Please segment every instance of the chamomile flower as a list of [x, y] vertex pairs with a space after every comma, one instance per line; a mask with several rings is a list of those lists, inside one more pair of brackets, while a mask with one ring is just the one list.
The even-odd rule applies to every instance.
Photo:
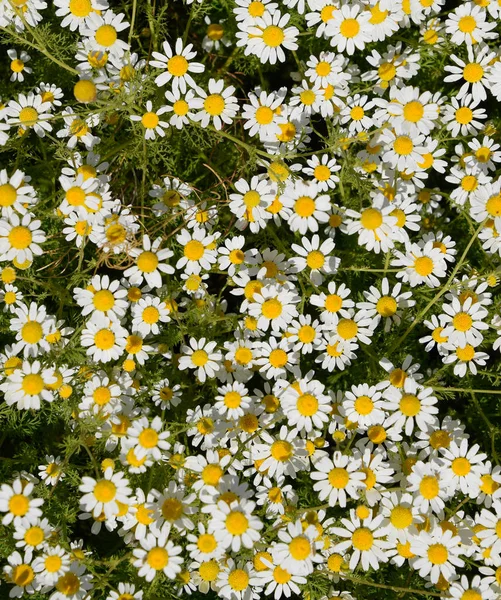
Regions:
[[320, 562], [321, 558], [317, 552], [317, 548], [319, 544], [316, 540], [317, 536], [317, 532], [315, 527], [311, 525], [304, 528], [300, 520], [288, 523], [287, 528], [280, 529], [278, 533], [279, 542], [272, 549], [272, 553], [273, 561], [282, 565], [284, 569], [287, 569], [299, 575], [307, 575], [314, 571], [314, 563]]
[[91, 511], [94, 517], [99, 517], [103, 512], [108, 519], [117, 515], [119, 511], [119, 503], [125, 504], [129, 504], [129, 495], [132, 490], [128, 487], [128, 481], [124, 476], [123, 472], [113, 473], [113, 468], [109, 467], [105, 470], [103, 479], [96, 480], [90, 477], [82, 476], [82, 483], [79, 487], [79, 491], [84, 494], [80, 499], [81, 508], [85, 511]]
[[142, 248], [134, 248], [130, 250], [129, 255], [135, 259], [135, 265], [124, 271], [124, 276], [128, 278], [131, 283], [135, 285], [141, 284], [144, 279], [151, 288], [160, 288], [162, 284], [162, 278], [161, 273], [170, 274], [174, 273], [174, 268], [166, 263], [166, 259], [173, 256], [172, 250], [165, 248], [160, 250], [160, 246], [162, 242], [162, 238], [158, 237], [152, 243], [148, 235], [143, 235], [143, 241]]
[[164, 129], [169, 127], [169, 123], [160, 119], [161, 115], [168, 112], [167, 107], [163, 106], [156, 110], [153, 110], [153, 106], [152, 102], [148, 100], [146, 104], [146, 112], [141, 115], [131, 115], [130, 119], [134, 122], [140, 122], [145, 131], [145, 139], [150, 140], [154, 140], [156, 136], [164, 137], [165, 133]]
[[482, 6], [477, 5], [472, 2], [465, 2], [457, 7], [454, 11], [450, 13], [445, 23], [445, 30], [447, 34], [451, 35], [450, 39], [451, 43], [456, 45], [465, 44], [469, 45], [478, 43], [488, 39], [492, 39], [497, 37], [497, 33], [491, 31], [497, 27], [495, 23], [486, 21], [486, 13]]
[[203, 228], [195, 228], [191, 231], [183, 229], [176, 239], [183, 248], [183, 256], [176, 262], [176, 269], [180, 269], [184, 267], [186, 274], [199, 274], [202, 269], [210, 270], [212, 264], [217, 263], [217, 254], [214, 248], [218, 235], [208, 235]]
[[384, 518], [381, 514], [375, 517], [370, 515], [366, 518], [362, 520], [356, 515], [355, 510], [350, 510], [350, 518], [342, 518], [341, 521], [344, 527], [334, 527], [329, 530], [339, 538], [349, 538], [344, 541], [339, 542], [334, 546], [334, 550], [339, 553], [343, 553], [350, 548], [351, 556], [348, 567], [352, 570], [360, 563], [364, 571], [368, 571], [371, 567], [378, 570], [380, 562], [387, 562], [388, 558], [385, 551], [391, 546], [391, 543], [383, 539], [386, 534], [386, 530], [381, 526]]
[[396, 424], [397, 427], [405, 431], [406, 435], [410, 436], [414, 429], [415, 425], [423, 431], [427, 430], [430, 424], [435, 422], [435, 415], [438, 414], [437, 399], [433, 394], [432, 388], [420, 388], [413, 380], [407, 379], [404, 385], [403, 391], [399, 391], [394, 388], [389, 388], [385, 393], [386, 400], [385, 408], [390, 414], [386, 421], [386, 425], [391, 425]]
[[281, 396], [281, 406], [289, 424], [301, 431], [311, 432], [313, 428], [322, 429], [328, 421], [328, 415], [331, 411], [331, 398], [325, 393], [325, 386], [317, 380], [298, 380], [297, 386], [288, 386]]
[[412, 306], [416, 303], [412, 299], [412, 292], [405, 292], [401, 293], [402, 286], [399, 282], [390, 290], [388, 278], [384, 277], [381, 283], [381, 291], [372, 285], [368, 291], [364, 291], [365, 301], [357, 303], [357, 307], [364, 314], [373, 319], [372, 325], [374, 328], [384, 319], [385, 324], [384, 331], [388, 332], [393, 324], [400, 325], [402, 312], [407, 308]]
[[292, 429], [288, 430], [286, 426], [282, 426], [278, 434], [275, 438], [265, 432], [261, 435], [262, 442], [252, 445], [251, 454], [253, 460], [263, 461], [260, 465], [260, 469], [270, 477], [277, 479], [285, 475], [295, 478], [297, 472], [306, 468], [306, 458], [308, 454], [305, 442], [297, 436], [297, 429]]
[[5, 113], [7, 117], [7, 122], [10, 126], [15, 125], [19, 127], [19, 132], [22, 133], [32, 128], [39, 137], [44, 137], [46, 133], [52, 131], [52, 126], [49, 121], [50, 117], [49, 111], [51, 106], [49, 102], [43, 102], [41, 97], [30, 92], [27, 96], [23, 94], [19, 94], [17, 101], [11, 100], [5, 109]]
[[94, 313], [90, 320], [86, 324], [81, 336], [81, 345], [86, 348], [87, 355], [97, 362], [107, 362], [118, 359], [124, 351], [126, 343], [127, 331], [116, 322], [111, 320], [100, 313]]
[[487, 98], [486, 87], [488, 87], [488, 76], [491, 62], [495, 57], [495, 53], [491, 52], [488, 46], [482, 44], [478, 51], [474, 52], [471, 46], [468, 46], [468, 63], [452, 53], [451, 58], [457, 66], [446, 66], [444, 70], [452, 74], [446, 76], [444, 80], [446, 82], [465, 80], [456, 96], [457, 100], [461, 100], [470, 91], [474, 101], [478, 103]]
[[418, 558], [411, 563], [412, 567], [419, 572], [420, 576], [423, 577], [428, 575], [433, 583], [437, 583], [441, 574], [446, 580], [456, 573], [456, 567], [464, 567], [464, 562], [460, 557], [463, 551], [460, 537], [456, 535], [449, 529], [442, 530], [439, 526], [428, 532], [423, 530], [411, 540], [411, 550]]
[[33, 216], [30, 212], [20, 216], [12, 212], [5, 220], [0, 220], [0, 260], [7, 261], [15, 260], [19, 263], [32, 262], [35, 256], [41, 256], [43, 251], [39, 244], [46, 242], [46, 237], [44, 231], [40, 229], [41, 220], [33, 220]]
[[355, 4], [344, 4], [333, 12], [332, 17], [327, 24], [325, 34], [330, 40], [331, 45], [339, 52], [345, 52], [349, 55], [355, 54], [355, 49], [363, 50], [367, 42], [371, 41], [370, 27], [369, 23], [371, 16], [369, 11], [363, 11], [361, 5]]
[[45, 549], [42, 554], [33, 561], [33, 569], [35, 573], [39, 574], [40, 581], [45, 585], [52, 586], [56, 584], [59, 578], [65, 575], [70, 570], [70, 556], [61, 546], [57, 545], [57, 546]]
[[53, 368], [42, 368], [41, 364], [38, 360], [31, 363], [23, 361], [21, 367], [17, 369], [7, 376], [5, 382], [0, 385], [0, 390], [4, 391], [6, 404], [10, 406], [16, 404], [18, 409], [32, 409], [39, 410], [41, 406], [41, 401], [52, 402], [54, 399], [53, 391], [49, 389], [50, 384], [54, 384], [56, 381]]
[[467, 94], [459, 101], [455, 96], [451, 97], [451, 104], [444, 107], [442, 116], [442, 120], [453, 137], [457, 137], [460, 133], [463, 136], [477, 134], [483, 127], [482, 121], [488, 116], [483, 108], [477, 108], [479, 104], [480, 100], [475, 100], [471, 94]]
[[160, 530], [156, 529], [146, 535], [140, 542], [140, 548], [133, 549], [133, 555], [136, 559], [133, 564], [138, 570], [139, 577], [144, 577], [147, 582], [151, 582], [161, 571], [168, 579], [175, 579], [176, 574], [180, 572], [183, 559], [180, 555], [182, 550], [181, 546], [176, 546], [172, 541], [168, 539], [170, 527], [164, 527]]
[[253, 234], [259, 231], [271, 216], [266, 210], [271, 204], [274, 198], [274, 194], [271, 184], [265, 179], [259, 176], [253, 176], [249, 183], [244, 179], [240, 179], [235, 182], [235, 188], [238, 193], [231, 193], [229, 196], [230, 200], [229, 209], [238, 219], [236, 226], [239, 230], [244, 230], [248, 225]]
[[291, 259], [297, 272], [300, 272], [307, 268], [310, 270], [310, 279], [316, 286], [321, 285], [324, 279], [323, 275], [331, 275], [335, 273], [340, 263], [340, 259], [329, 255], [334, 250], [335, 244], [333, 240], [329, 238], [320, 244], [320, 240], [319, 236], [315, 234], [310, 241], [307, 237], [302, 237], [302, 245], [292, 244], [291, 249], [300, 256]]
[[49, 456], [45, 456], [45, 464], [40, 465], [38, 468], [38, 474], [42, 481], [44, 481], [46, 485], [55, 485], [57, 482], [65, 477], [65, 474], [62, 469], [63, 460], [59, 457]]
[[16, 332], [16, 343], [14, 347], [16, 354], [22, 350], [25, 358], [34, 357], [49, 350], [49, 344], [47, 341], [46, 336], [52, 332], [51, 321], [47, 318], [46, 307], [43, 305], [39, 307], [33, 301], [29, 306], [22, 304], [14, 310], [16, 317], [13, 317], [10, 322], [10, 330]]
[[287, 13], [282, 15], [277, 9], [272, 12], [266, 11], [252, 22], [247, 25], [245, 33], [237, 33], [239, 40], [236, 46], [245, 46], [245, 55], [253, 54], [257, 56], [264, 65], [269, 62], [272, 66], [278, 62], [285, 62], [286, 58], [284, 49], [292, 51], [297, 50], [298, 46], [297, 41], [299, 30], [293, 26], [287, 26], [291, 15]]
[[169, 124], [180, 130], [192, 120], [194, 120], [195, 114], [193, 110], [196, 104], [195, 99], [195, 92], [191, 89], [183, 93], [176, 87], [173, 87], [172, 91], [168, 90], [165, 93], [165, 97], [168, 103], [162, 108], [165, 108], [164, 114], [170, 113]]
[[211, 341], [207, 342], [206, 338], [202, 338], [198, 340], [194, 338], [190, 338], [189, 342], [190, 346], [183, 346], [181, 350], [183, 354], [180, 359], [178, 369], [183, 370], [189, 368], [195, 370], [197, 378], [203, 383], [207, 377], [213, 378], [219, 366], [222, 356], [219, 351], [214, 352], [218, 342]]
[[155, 82], [159, 88], [173, 79], [173, 94], [178, 89], [185, 95], [188, 85], [193, 88], [197, 87], [195, 82], [190, 73], [198, 74], [203, 72], [205, 68], [203, 64], [191, 61], [196, 57], [197, 52], [193, 51], [193, 44], [189, 44], [184, 47], [183, 40], [178, 37], [173, 51], [171, 45], [165, 40], [162, 45], [163, 53], [153, 52], [152, 55], [155, 60], [149, 61], [151, 66], [164, 70], [165, 71], [156, 77]]
[[255, 503], [248, 500], [242, 499], [239, 501], [234, 501], [230, 503], [221, 500], [217, 503], [217, 507], [212, 511], [208, 527], [208, 531], [214, 534], [215, 538], [226, 549], [230, 549], [234, 552], [238, 552], [242, 547], [247, 548], [252, 548], [260, 538], [261, 534], [259, 532], [263, 528], [263, 524], [258, 517], [253, 514]]
[[244, 128], [249, 130], [249, 136], [259, 135], [260, 137], [278, 135], [282, 132], [279, 126], [281, 121], [278, 108], [283, 104], [285, 94], [283, 88], [278, 92], [267, 93], [266, 91], [256, 90], [260, 94], [254, 93], [249, 93], [248, 98], [251, 104], [244, 104], [243, 109], [242, 116], [245, 121]]
[[436, 287], [440, 285], [440, 278], [445, 277], [447, 266], [440, 249], [433, 246], [433, 242], [429, 241], [422, 247], [416, 244], [411, 244], [408, 248], [405, 254], [399, 251], [395, 251], [395, 258], [391, 263], [393, 266], [405, 268], [397, 273], [397, 277], [408, 283], [413, 287], [424, 283], [429, 287]]
[[90, 47], [95, 50], [120, 57], [129, 49], [128, 44], [117, 36], [117, 35], [129, 27], [129, 23], [124, 20], [125, 16], [124, 13], [115, 14], [112, 10], [107, 10], [101, 14], [93, 11], [86, 22], [85, 26], [81, 30], [81, 34], [89, 39]]
[[3, 483], [0, 489], [0, 512], [6, 513], [2, 519], [2, 525], [8, 525], [12, 523], [17, 527], [28, 523], [32, 524], [36, 524], [42, 515], [42, 511], [40, 508], [44, 502], [42, 498], [31, 498], [34, 484], [18, 477], [10, 485]]
[[386, 203], [382, 200], [376, 200], [372, 206], [364, 209], [360, 213], [349, 208], [346, 212], [347, 219], [347, 233], [351, 235], [357, 233], [359, 244], [365, 246], [367, 249], [378, 253], [382, 251], [386, 252], [393, 247], [393, 240], [396, 236], [395, 229], [396, 231], [397, 217], [392, 215], [394, 208], [392, 205]]
[[328, 191], [329, 189], [335, 189], [338, 182], [339, 184], [339, 177], [335, 173], [341, 170], [341, 166], [336, 163], [336, 158], [329, 158], [329, 154], [324, 154], [320, 157], [315, 155], [308, 159], [307, 162], [308, 166], [303, 169], [304, 173], [312, 177], [318, 187], [319, 191]]
[[204, 129], [212, 122], [214, 127], [218, 130], [222, 129], [223, 123], [231, 124], [238, 111], [238, 105], [236, 97], [232, 94], [236, 91], [232, 85], [225, 88], [224, 80], [218, 80], [211, 78], [208, 84], [208, 93], [201, 88], [197, 88], [198, 97], [193, 100], [193, 107], [200, 110], [194, 114], [194, 120], [199, 122]]
[[283, 205], [293, 210], [288, 220], [288, 225], [293, 232], [298, 231], [303, 235], [308, 231], [317, 232], [319, 227], [319, 223], [327, 223], [329, 218], [328, 214], [331, 204], [328, 195], [319, 195], [319, 187], [313, 182], [309, 182], [297, 181], [294, 185], [287, 188], [282, 199]]
[[359, 491], [363, 486], [361, 482], [365, 479], [364, 473], [360, 472], [360, 461], [351, 459], [347, 456], [343, 456], [340, 451], [335, 451], [332, 458], [323, 457], [315, 463], [314, 470], [310, 475], [312, 480], [315, 481], [313, 488], [318, 494], [320, 502], [327, 500], [330, 506], [335, 506], [346, 507], [346, 502], [348, 497], [355, 498], [359, 497]]
[[127, 290], [121, 286], [118, 280], [111, 281], [107, 275], [101, 276], [95, 275], [87, 288], [74, 288], [74, 296], [77, 304], [83, 308], [82, 313], [83, 316], [96, 313], [101, 313], [112, 319], [118, 319], [124, 316], [128, 303], [126, 299], [127, 295]]

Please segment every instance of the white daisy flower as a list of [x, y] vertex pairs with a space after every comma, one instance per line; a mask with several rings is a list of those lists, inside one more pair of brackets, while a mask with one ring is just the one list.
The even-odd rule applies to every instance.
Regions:
[[323, 457], [315, 463], [314, 468], [310, 476], [314, 483], [313, 488], [318, 494], [320, 502], [328, 501], [329, 506], [334, 506], [338, 505], [343, 508], [346, 507], [346, 502], [348, 497], [355, 498], [360, 498], [359, 490], [363, 487], [362, 482], [365, 478], [365, 474], [360, 471], [361, 461], [342, 455], [340, 451], [334, 451], [332, 458]]
[[211, 518], [208, 525], [208, 531], [213, 534], [218, 542], [220, 542], [225, 549], [230, 549], [234, 552], [238, 552], [242, 548], [253, 548], [256, 543], [261, 537], [260, 531], [263, 527], [263, 523], [252, 513], [255, 508], [255, 503], [244, 498], [239, 501], [234, 501], [230, 503], [221, 500], [217, 503], [217, 507], [211, 512]]
[[208, 84], [208, 95], [202, 88], [197, 88], [196, 93], [199, 95], [193, 101], [193, 107], [199, 110], [195, 114], [193, 119], [201, 124], [202, 128], [206, 128], [212, 119], [214, 127], [218, 130], [222, 129], [223, 123], [230, 125], [237, 114], [239, 109], [237, 100], [233, 93], [236, 91], [234, 86], [225, 87], [224, 79], [217, 80], [211, 77]]
[[160, 530], [156, 529], [147, 534], [144, 538], [140, 540], [140, 548], [133, 549], [133, 555], [136, 559], [133, 564], [138, 570], [138, 575], [145, 578], [146, 582], [152, 582], [158, 573], [163, 572], [168, 579], [175, 579], [176, 575], [180, 572], [183, 559], [180, 555], [183, 547], [174, 545], [172, 541], [168, 539], [170, 527], [164, 527]]
[[87, 323], [81, 334], [81, 345], [87, 349], [86, 353], [96, 362], [106, 362], [119, 359], [125, 348], [128, 332], [117, 322], [111, 320], [100, 313], [95, 313]]
[[164, 70], [164, 72], [156, 77], [155, 81], [156, 85], [160, 87], [173, 80], [173, 94], [178, 90], [185, 95], [188, 85], [193, 88], [197, 87], [196, 83], [190, 74], [191, 73], [199, 74], [205, 71], [205, 65], [191, 61], [197, 54], [193, 49], [193, 44], [188, 44], [183, 48], [183, 41], [180, 37], [176, 40], [174, 52], [168, 42], [164, 41], [162, 45], [164, 54], [153, 52], [152, 55], [155, 60], [149, 61], [151, 66]]
[[[253, 54], [257, 56], [263, 64], [269, 63], [273, 65], [279, 62], [285, 62], [286, 58], [284, 49], [292, 51], [297, 50], [298, 46], [297, 42], [297, 38], [299, 31], [296, 27], [292, 26], [287, 27], [291, 15], [287, 13], [283, 15], [276, 9], [272, 12], [266, 11], [252, 22], [245, 23], [245, 30], [236, 34], [238, 39], [237, 46], [245, 46], [245, 55]], [[238, 26], [242, 29], [242, 24]]]
[[183, 354], [180, 358], [178, 367], [181, 371], [188, 368], [196, 370], [196, 376], [201, 383], [205, 382], [206, 378], [213, 378], [219, 368], [219, 364], [222, 358], [220, 351], [213, 352], [218, 342], [213, 341], [207, 342], [205, 337], [198, 340], [194, 338], [190, 338], [189, 342], [190, 346], [183, 346], [181, 350]]

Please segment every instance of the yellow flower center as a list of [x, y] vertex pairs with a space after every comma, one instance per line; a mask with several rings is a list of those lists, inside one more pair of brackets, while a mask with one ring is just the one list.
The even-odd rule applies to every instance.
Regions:
[[199, 568], [199, 574], [202, 580], [206, 582], [211, 582], [216, 580], [218, 576], [220, 569], [218, 564], [215, 560], [211, 560], [201, 564]]
[[200, 241], [196, 240], [191, 240], [185, 245], [184, 250], [184, 255], [188, 260], [195, 261], [199, 260], [203, 255], [205, 250], [204, 245]]
[[208, 355], [206, 351], [202, 349], [199, 349], [192, 353], [191, 359], [194, 365], [198, 367], [202, 367], [203, 366], [207, 363], [209, 359]]
[[361, 215], [361, 223], [364, 228], [373, 231], [382, 225], [383, 221], [383, 217], [381, 213], [378, 209], [372, 208], [368, 208], [363, 211]]
[[107, 329], [101, 329], [95, 334], [94, 338], [94, 342], [97, 348], [101, 350], [109, 350], [114, 346], [115, 342], [115, 336], [113, 332]]
[[410, 526], [413, 520], [412, 510], [403, 506], [396, 506], [391, 510], [390, 517], [390, 521], [393, 526], [398, 529], [405, 529]]
[[360, 24], [356, 19], [352, 18], [347, 18], [341, 23], [340, 28], [340, 32], [343, 37], [348, 38], [353, 38], [357, 36], [360, 30]]
[[459, 359], [460, 360], [464, 362], [468, 362], [472, 360], [474, 358], [475, 352], [475, 351], [474, 347], [469, 344], [467, 344], [464, 348], [458, 347], [456, 350], [456, 354]]
[[138, 435], [138, 440], [141, 446], [148, 449], [154, 448], [157, 445], [159, 438], [157, 431], [152, 428], [146, 428]]
[[382, 296], [378, 301], [376, 305], [376, 309], [378, 313], [384, 317], [391, 317], [396, 313], [397, 309], [397, 302], [393, 297], [389, 296]]
[[338, 324], [337, 328], [337, 332], [340, 337], [345, 340], [349, 340], [355, 338], [358, 331], [358, 327], [356, 323], [351, 319], [341, 319]]
[[467, 124], [471, 122], [473, 118], [473, 111], [468, 107], [464, 106], [456, 110], [455, 115], [456, 121], [460, 124]]
[[451, 464], [451, 468], [455, 475], [462, 476], [466, 476], [471, 470], [471, 464], [469, 460], [463, 457], [458, 457], [453, 460]]
[[8, 237], [9, 242], [12, 247], [16, 249], [25, 249], [31, 245], [32, 239], [32, 234], [30, 230], [26, 227], [22, 226], [15, 226], [10, 230]]
[[403, 113], [404, 117], [407, 121], [415, 123], [419, 121], [423, 117], [424, 113], [424, 108], [420, 101], [412, 101], [407, 103], [404, 107]]
[[148, 129], [152, 129], [156, 128], [159, 122], [159, 118], [156, 113], [152, 112], [147, 112], [141, 117], [141, 122], [144, 127]]
[[86, 17], [92, 12], [92, 7], [91, 0], [70, 0], [69, 5], [69, 9], [72, 15], [76, 17], [80, 17], [81, 18]]
[[374, 407], [373, 401], [367, 395], [362, 395], [355, 400], [354, 405], [355, 411], [361, 415], [367, 415], [371, 413]]
[[45, 536], [42, 528], [37, 526], [30, 527], [25, 533], [24, 539], [27, 545], [35, 547], [43, 542]]
[[181, 501], [175, 498], [168, 498], [163, 502], [161, 510], [163, 516], [166, 520], [171, 521], [175, 521], [181, 517], [183, 513], [183, 507]]
[[284, 367], [287, 363], [288, 359], [288, 354], [282, 349], [278, 348], [271, 351], [269, 357], [269, 361], [271, 365], [275, 368], [280, 368]]
[[474, 31], [477, 26], [475, 18], [469, 15], [460, 18], [458, 23], [458, 27], [461, 32], [470, 34]]
[[448, 552], [446, 547], [442, 544], [438, 543], [439, 544], [434, 544], [429, 547], [427, 552], [429, 561], [435, 565], [439, 565], [443, 564], [447, 561], [448, 557]]
[[45, 568], [49, 573], [53, 573], [58, 572], [62, 565], [62, 560], [60, 556], [56, 555], [49, 555], [45, 560]]
[[230, 573], [228, 577], [228, 583], [231, 588], [236, 591], [241, 591], [247, 588], [249, 584], [249, 576], [244, 570], [240, 569], [236, 569]]
[[95, 101], [97, 96], [97, 90], [96, 86], [92, 80], [82, 79], [75, 84], [73, 92], [75, 97], [77, 101], [84, 103], [89, 103]]
[[94, 495], [98, 501], [98, 502], [107, 503], [111, 501], [115, 498], [116, 494], [116, 488], [115, 484], [111, 481], [103, 479], [97, 482], [94, 488]]
[[367, 528], [362, 527], [355, 530], [352, 535], [352, 544], [354, 548], [360, 551], [365, 551], [369, 550], [373, 545], [374, 538], [371, 531]]
[[0, 207], [7, 207], [12, 206], [16, 202], [17, 196], [17, 190], [11, 184], [7, 183], [7, 184], [0, 185]]
[[473, 321], [470, 315], [464, 312], [460, 312], [454, 316], [453, 321], [453, 325], [457, 331], [463, 332], [467, 331], [472, 327]]
[[24, 516], [28, 512], [29, 506], [29, 499], [22, 494], [14, 494], [9, 500], [9, 512], [15, 516]]
[[25, 587], [29, 585], [34, 579], [35, 575], [33, 570], [30, 565], [24, 563], [20, 565], [16, 565], [12, 570], [11, 577], [13, 583], [21, 587]]
[[28, 395], [34, 396], [40, 394], [44, 387], [44, 383], [42, 377], [37, 374], [27, 374], [23, 379], [22, 384], [22, 388], [24, 392]]
[[58, 591], [64, 595], [68, 596], [72, 596], [76, 594], [80, 588], [80, 580], [73, 572], [69, 572], [59, 578], [55, 586]]
[[486, 204], [486, 209], [490, 216], [497, 217], [501, 216], [501, 195], [497, 195], [490, 197]]
[[38, 120], [38, 114], [37, 110], [32, 107], [28, 106], [23, 108], [22, 108], [19, 114], [19, 120], [23, 126], [28, 127], [33, 126]]
[[283, 31], [280, 27], [274, 25], [270, 25], [265, 28], [262, 34], [262, 38], [265, 44], [270, 47], [277, 47], [285, 40], [285, 35]]
[[404, 156], [409, 155], [413, 150], [414, 146], [412, 141], [410, 137], [403, 135], [397, 137], [393, 143], [393, 147], [396, 154]]
[[169, 554], [165, 548], [158, 547], [154, 547], [148, 552], [146, 560], [149, 566], [153, 569], [157, 571], [164, 569], [167, 565], [169, 561]]
[[271, 455], [274, 459], [280, 462], [285, 462], [289, 460], [293, 455], [293, 447], [291, 443], [285, 440], [276, 440], [272, 445], [270, 449]]
[[414, 265], [414, 269], [419, 276], [425, 277], [431, 274], [433, 270], [434, 266], [432, 259], [428, 257], [424, 256], [425, 257], [419, 257], [415, 259]]
[[23, 326], [21, 330], [21, 334], [23, 341], [29, 344], [35, 344], [39, 342], [43, 335], [42, 325], [36, 321], [27, 321]]
[[298, 397], [297, 404], [297, 409], [301, 415], [306, 416], [311, 416], [315, 414], [318, 410], [319, 404], [317, 399], [313, 395], [309, 394], [304, 394]]
[[225, 524], [228, 531], [232, 536], [237, 536], [241, 535], [246, 532], [249, 527], [248, 519], [242, 512], [238, 511], [231, 511], [226, 518]]
[[437, 478], [434, 476], [425, 476], [421, 481], [419, 487], [420, 494], [426, 499], [429, 500], [433, 499], [438, 496], [440, 490]]
[[197, 546], [199, 550], [203, 553], [210, 553], [215, 550], [217, 546], [217, 542], [213, 534], [201, 534], [197, 541]]
[[421, 403], [418, 397], [412, 394], [404, 394], [401, 399], [399, 404], [400, 410], [406, 417], [413, 417], [418, 414], [421, 408]]
[[291, 555], [295, 560], [300, 561], [304, 560], [310, 556], [311, 552], [311, 544], [307, 537], [302, 536], [298, 536], [289, 541], [289, 550]]
[[225, 106], [225, 101], [223, 97], [219, 94], [210, 94], [204, 101], [204, 107], [207, 113], [212, 116], [216, 116], [221, 114], [224, 110]]
[[96, 30], [95, 37], [96, 42], [101, 46], [106, 47], [111, 47], [116, 42], [117, 38], [117, 32], [113, 26], [105, 24], [101, 26]]
[[331, 469], [328, 475], [328, 480], [332, 487], [339, 489], [344, 489], [347, 485], [349, 481], [349, 475], [345, 468], [336, 468]]
[[167, 69], [172, 76], [177, 77], [181, 77], [187, 73], [188, 69], [188, 62], [184, 56], [180, 55], [176, 55], [168, 60], [167, 65]]
[[216, 41], [220, 40], [223, 36], [224, 34], [224, 30], [221, 24], [210, 24], [207, 29], [207, 35], [211, 40]]
[[21, 59], [16, 59], [12, 61], [10, 66], [12, 71], [16, 73], [19, 73], [23, 71], [24, 67], [24, 63]]

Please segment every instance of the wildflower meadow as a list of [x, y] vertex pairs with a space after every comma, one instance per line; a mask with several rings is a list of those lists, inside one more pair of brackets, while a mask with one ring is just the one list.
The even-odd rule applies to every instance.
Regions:
[[0, 598], [43, 600], [267, 600], [417, 600], [421, 599], [500, 600], [501, 584], [501, 0], [0, 0]]

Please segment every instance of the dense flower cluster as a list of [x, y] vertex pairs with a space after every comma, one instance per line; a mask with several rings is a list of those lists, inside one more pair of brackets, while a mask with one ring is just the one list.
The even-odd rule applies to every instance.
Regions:
[[[402, 594], [430, 593], [460, 600], [492, 600], [501, 596], [501, 473], [493, 445], [475, 443], [440, 394], [448, 388], [472, 394], [489, 386], [489, 370], [501, 350], [501, 312], [495, 291], [501, 246], [501, 149], [497, 132], [501, 94], [500, 1], [492, 0], [450, 3], [441, 0], [237, 0], [233, 2], [178, 2], [173, 9], [187, 29], [153, 41], [156, 14], [135, 0], [129, 14], [115, 11], [106, 0], [55, 0], [52, 14], [43, 0], [0, 0], [0, 25], [9, 44], [4, 103], [0, 105], [0, 299], [6, 344], [0, 355], [0, 389], [8, 418], [59, 420], [63, 435], [48, 444], [35, 472], [12, 470], [0, 489], [6, 563], [2, 588], [12, 597], [44, 596], [53, 600], [134, 600], [203, 593], [229, 600], [291, 597], [353, 599], [396, 567], [405, 576], [394, 589]], [[199, 150], [202, 173], [159, 166], [156, 144], [169, 159], [169, 145], [187, 132], [214, 140], [214, 148]], [[74, 41], [73, 61], [57, 56], [42, 34], [47, 24]], [[54, 170], [53, 181], [16, 155], [29, 147]], [[53, 61], [73, 83], [39, 81], [36, 70]], [[145, 162], [131, 166], [124, 184], [121, 170], [132, 147]], [[261, 85], [234, 69], [234, 60], [259, 74]], [[229, 149], [226, 172], [212, 157]], [[250, 159], [232, 172], [235, 151]], [[147, 37], [137, 35], [138, 19], [149, 27]], [[53, 510], [62, 499], [69, 510]]]

